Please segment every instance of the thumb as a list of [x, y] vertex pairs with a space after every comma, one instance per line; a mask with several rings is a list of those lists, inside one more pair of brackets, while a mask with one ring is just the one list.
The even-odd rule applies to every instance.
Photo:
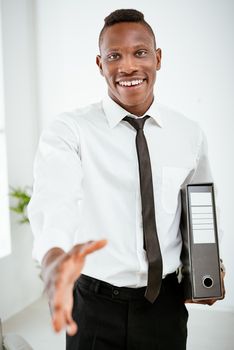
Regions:
[[101, 239], [103, 240], [94, 241], [90, 241], [82, 246], [79, 254], [81, 257], [85, 257], [87, 255], [91, 253], [101, 249], [107, 244], [107, 240], [105, 239]]

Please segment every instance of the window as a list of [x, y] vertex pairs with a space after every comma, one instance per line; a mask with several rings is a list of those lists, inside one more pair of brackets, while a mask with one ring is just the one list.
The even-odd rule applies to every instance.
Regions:
[[2, 41], [1, 24], [2, 26], [1, 17], [1, 11], [0, 13], [0, 258], [5, 256], [11, 253], [10, 227], [9, 212], [8, 182], [7, 171], [6, 146], [5, 134], [4, 121], [5, 116], [4, 107], [4, 102], [3, 79], [3, 62], [2, 45]]

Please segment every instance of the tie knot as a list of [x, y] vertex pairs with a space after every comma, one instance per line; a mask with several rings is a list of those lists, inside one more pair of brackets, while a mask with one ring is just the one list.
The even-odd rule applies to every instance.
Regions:
[[122, 119], [130, 123], [136, 130], [143, 129], [146, 119], [147, 119], [151, 116], [147, 115], [142, 118], [137, 118], [137, 119], [127, 116], [124, 118]]

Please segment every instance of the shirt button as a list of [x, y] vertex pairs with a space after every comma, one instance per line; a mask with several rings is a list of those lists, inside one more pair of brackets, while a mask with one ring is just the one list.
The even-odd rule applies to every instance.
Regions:
[[114, 288], [113, 293], [115, 296], [119, 295], [119, 291], [115, 289]]

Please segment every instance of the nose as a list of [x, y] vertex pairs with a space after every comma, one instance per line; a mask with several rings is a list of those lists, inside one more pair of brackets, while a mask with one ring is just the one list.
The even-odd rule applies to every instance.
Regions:
[[131, 74], [136, 71], [138, 70], [136, 59], [136, 58], [130, 55], [128, 55], [123, 57], [120, 63], [118, 71], [119, 71], [119, 73]]

